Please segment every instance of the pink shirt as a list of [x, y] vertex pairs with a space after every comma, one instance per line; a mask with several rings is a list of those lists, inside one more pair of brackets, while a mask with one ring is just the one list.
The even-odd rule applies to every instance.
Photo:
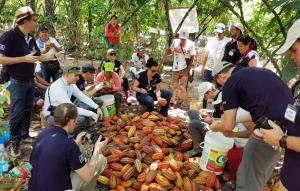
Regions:
[[[121, 80], [117, 73], [115, 71], [112, 75], [112, 79], [109, 79], [111, 84], [112, 82], [113, 84], [113, 90], [114, 92], [118, 92], [121, 91]], [[96, 83], [104, 82], [108, 80], [104, 78], [106, 77], [105, 76], [103, 71], [101, 72], [97, 75], [97, 76], [95, 80]]]
[[105, 34], [108, 39], [109, 43], [113, 43], [120, 44], [120, 36], [118, 37], [113, 37], [113, 34], [115, 30], [119, 30], [118, 31], [120, 34], [122, 30], [122, 27], [119, 25], [118, 24], [114, 26], [113, 25], [109, 23], [109, 24], [106, 25], [105, 30]]

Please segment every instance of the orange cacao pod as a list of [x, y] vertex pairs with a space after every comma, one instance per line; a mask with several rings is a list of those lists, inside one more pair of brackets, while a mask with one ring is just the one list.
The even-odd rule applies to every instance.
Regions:
[[138, 175], [137, 180], [137, 181], [142, 182], [144, 182], [146, 178], [147, 174], [146, 172], [142, 172], [142, 173]]
[[176, 186], [172, 188], [171, 191], [181, 191], [181, 189]]
[[191, 182], [192, 186], [192, 191], [199, 191], [199, 185], [194, 181]]
[[198, 183], [196, 184], [205, 185], [206, 183], [206, 178], [202, 176], [197, 176], [194, 180], [194, 182]]
[[134, 150], [130, 150], [126, 152], [126, 156], [130, 158], [134, 158], [136, 156], [136, 152]]
[[124, 188], [128, 188], [132, 186], [133, 184], [133, 180], [129, 179], [131, 180], [122, 181], [121, 184]]
[[121, 159], [120, 158], [118, 155], [110, 155], [106, 157], [108, 162], [108, 163], [117, 162]]
[[146, 175], [145, 182], [148, 183], [149, 183], [153, 181], [157, 174], [157, 171], [156, 170], [153, 170], [149, 171], [150, 172]]
[[117, 185], [117, 188], [116, 186], [117, 191], [126, 191], [126, 189], [121, 185]]
[[160, 169], [160, 170], [169, 168], [170, 164], [169, 166], [169, 161], [166, 160], [161, 162], [158, 164], [158, 169]]
[[123, 175], [131, 166], [130, 164], [126, 164], [126, 166], [125, 164], [120, 173]]
[[162, 146], [163, 143], [161, 138], [158, 136], [153, 136], [152, 138], [157, 145]]
[[164, 158], [164, 154], [160, 152], [156, 152], [158, 153], [154, 153], [152, 156], [152, 159], [155, 160], [162, 160]]
[[179, 161], [183, 161], [183, 154], [177, 151], [174, 153], [175, 160]]
[[176, 160], [172, 159], [169, 161], [170, 167], [173, 169], [171, 170], [178, 171], [179, 171], [181, 167], [180, 166], [179, 164]]
[[135, 168], [133, 167], [131, 167], [126, 171], [125, 172], [122, 177], [123, 177], [124, 180], [129, 180], [132, 176], [134, 174]]
[[161, 175], [157, 174], [157, 176], [155, 178], [156, 182], [160, 185], [164, 187], [167, 187], [171, 185], [170, 181], [168, 179]]
[[175, 181], [176, 180], [176, 176], [174, 172], [170, 169], [163, 169], [162, 171], [162, 175], [167, 178], [167, 179], [171, 181]]
[[215, 174], [214, 173], [210, 173], [208, 177], [207, 176], [206, 185], [208, 187], [213, 187], [215, 184], [217, 178]]
[[216, 178], [215, 185], [214, 186], [215, 190], [220, 190], [221, 189], [221, 185], [218, 179], [219, 178]]
[[122, 164], [113, 162], [114, 163], [110, 163], [110, 165], [111, 169], [115, 170], [120, 171], [122, 170], [123, 166]]
[[186, 191], [192, 191], [192, 185], [189, 178], [187, 177], [183, 177], [183, 181], [182, 179], [183, 183], [183, 189]]
[[136, 126], [131, 126], [129, 130], [128, 131], [128, 138], [132, 137], [135, 133], [136, 131]]
[[144, 112], [146, 113], [143, 113], [141, 117], [144, 119], [149, 118], [147, 117], [151, 114], [148, 112]]
[[109, 181], [109, 187], [112, 189], [116, 188], [117, 184], [117, 177], [115, 175], [111, 175]]

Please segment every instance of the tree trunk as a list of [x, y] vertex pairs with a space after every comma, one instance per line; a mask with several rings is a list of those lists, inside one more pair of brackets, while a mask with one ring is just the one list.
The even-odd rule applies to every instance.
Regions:
[[92, 4], [89, 4], [88, 7], [88, 21], [87, 19], [88, 25], [88, 35], [89, 45], [90, 43], [91, 38], [91, 34], [93, 27], [93, 22], [92, 7], [93, 9]]
[[165, 0], [164, 5], [165, 11], [167, 22], [167, 27], [166, 31], [167, 43], [168, 47], [170, 47], [172, 43], [173, 35], [173, 34], [170, 21], [169, 10], [169, 6], [170, 0]]
[[49, 30], [50, 34], [55, 37], [55, 29], [53, 23], [57, 22], [56, 21], [55, 8], [56, 8], [55, 4], [56, 6], [56, 1], [54, 0], [44, 0], [45, 8], [45, 17], [47, 18], [45, 23], [43, 23]]

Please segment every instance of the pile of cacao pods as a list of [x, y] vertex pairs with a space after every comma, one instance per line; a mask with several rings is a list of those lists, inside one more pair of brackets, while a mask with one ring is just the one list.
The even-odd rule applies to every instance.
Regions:
[[190, 161], [188, 157], [184, 152], [192, 149], [192, 140], [186, 125], [181, 118], [169, 116], [165, 117], [155, 112], [147, 112], [140, 116], [132, 114], [117, 116], [110, 118], [104, 118], [103, 122], [104, 136], [109, 138], [108, 148], [102, 153], [107, 157], [108, 164], [98, 180], [100, 184], [108, 186], [111, 191], [148, 191], [163, 190], [180, 191], [198, 191], [203, 190], [208, 191], [219, 190], [221, 186], [220, 182], [216, 175], [212, 173], [200, 170], [199, 163]]

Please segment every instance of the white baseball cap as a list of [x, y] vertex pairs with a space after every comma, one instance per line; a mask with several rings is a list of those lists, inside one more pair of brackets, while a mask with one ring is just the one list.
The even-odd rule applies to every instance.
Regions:
[[294, 23], [290, 28], [288, 31], [285, 43], [282, 46], [276, 53], [277, 54], [286, 55], [291, 47], [298, 38], [300, 38], [300, 19], [299, 19], [294, 22]]
[[244, 28], [242, 24], [237, 22], [238, 23], [234, 23], [231, 25], [237, 28], [243, 33], [244, 33]]
[[114, 49], [110, 49], [107, 51], [107, 55], [108, 55], [113, 52], [115, 53], [116, 51]]
[[204, 96], [207, 91], [213, 87], [215, 86], [211, 83], [209, 82], [203, 82], [201, 83], [200, 84], [198, 88], [199, 94], [199, 99], [200, 101], [203, 100]]
[[184, 29], [180, 31], [179, 36], [180, 39], [188, 39], [189, 37], [189, 32], [186, 30]]
[[215, 32], [219, 33], [223, 33], [225, 31], [226, 27], [223, 23], [218, 23], [215, 28]]

